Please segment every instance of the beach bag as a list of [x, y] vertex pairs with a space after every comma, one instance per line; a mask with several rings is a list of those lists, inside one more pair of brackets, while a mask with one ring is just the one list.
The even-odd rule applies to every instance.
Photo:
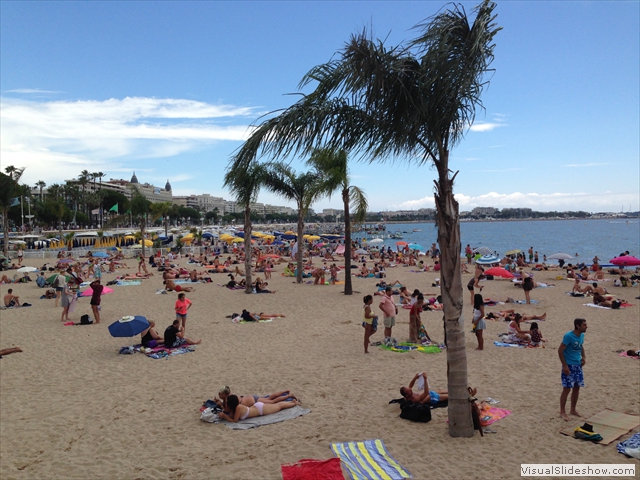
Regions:
[[54, 280], [52, 286], [56, 288], [60, 287], [59, 286], [59, 274]]
[[89, 317], [90, 316], [86, 314], [81, 316], [80, 323], [82, 325], [89, 325], [93, 324], [93, 320]]
[[401, 411], [400, 418], [410, 420], [415, 422], [426, 423], [431, 421], [431, 409], [429, 404], [424, 404], [409, 402], [404, 401], [400, 405]]
[[216, 423], [220, 422], [220, 418], [219, 417], [215, 412], [213, 408], [207, 408], [201, 412], [200, 420], [209, 423]]

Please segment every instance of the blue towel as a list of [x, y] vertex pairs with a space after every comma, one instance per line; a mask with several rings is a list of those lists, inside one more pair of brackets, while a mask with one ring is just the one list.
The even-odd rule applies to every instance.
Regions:
[[524, 345], [507, 343], [502, 342], [494, 341], [494, 345], [500, 347], [507, 347], [524, 348]]
[[640, 433], [635, 433], [633, 436], [626, 440], [617, 444], [617, 452], [630, 456], [626, 452], [627, 449], [636, 449], [640, 448]]

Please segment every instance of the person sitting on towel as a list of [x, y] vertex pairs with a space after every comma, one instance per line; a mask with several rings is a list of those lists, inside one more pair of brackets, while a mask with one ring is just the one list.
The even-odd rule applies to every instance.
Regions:
[[[448, 391], [430, 391], [426, 373], [423, 373], [415, 375], [408, 387], [401, 387], [400, 392], [406, 401], [417, 403], [427, 403], [431, 405], [434, 405], [440, 402], [448, 401]], [[415, 383], [422, 376], [424, 383], [424, 391], [421, 393], [414, 393], [412, 389], [414, 387]]]
[[153, 348], [164, 343], [164, 338], [158, 334], [155, 328], [155, 321], [149, 321], [149, 327], [142, 332], [141, 333], [141, 344], [145, 347]]
[[572, 289], [572, 293], [583, 294], [588, 294], [593, 292], [593, 289], [591, 285], [587, 285], [583, 287], [580, 286], [580, 280], [579, 278], [575, 278], [575, 282]]
[[172, 348], [179, 347], [186, 344], [189, 345], [193, 345], [200, 344], [202, 340], [193, 341], [188, 338], [184, 337], [184, 330], [179, 319], [177, 319], [164, 331], [164, 345], [168, 348]]
[[230, 416], [223, 412], [219, 413], [219, 417], [230, 422], [236, 423], [240, 420], [277, 413], [281, 410], [291, 408], [300, 404], [297, 400], [281, 402], [274, 404], [270, 404], [258, 401], [253, 406], [249, 407], [240, 404], [239, 398], [235, 395], [230, 395], [227, 399], [227, 405], [230, 411]]

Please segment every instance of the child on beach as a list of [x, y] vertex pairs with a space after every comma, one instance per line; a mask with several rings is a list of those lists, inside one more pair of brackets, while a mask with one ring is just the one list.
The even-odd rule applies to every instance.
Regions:
[[331, 265], [330, 270], [330, 283], [331, 285], [335, 285], [337, 283], [338, 279], [338, 269], [335, 263]]
[[373, 301], [373, 295], [366, 295], [363, 299], [364, 304], [363, 321], [362, 325], [365, 329], [364, 338], [364, 352], [369, 354], [368, 349], [370, 337], [377, 331], [378, 316], [373, 314], [371, 308]]
[[484, 302], [483, 298], [481, 294], [474, 294], [473, 313], [473, 318], [472, 322], [473, 326], [473, 331], [477, 337], [478, 343], [478, 348], [475, 350], [483, 350], [484, 341], [483, 338], [483, 330], [486, 329], [486, 324], [484, 319], [485, 315], [484, 306]]
[[542, 342], [546, 342], [547, 341], [543, 338], [537, 322], [532, 322], [531, 325], [529, 333], [531, 337], [531, 346], [541, 346]]
[[[416, 302], [412, 306], [410, 312], [410, 324], [409, 333], [410, 338], [409, 341], [411, 343], [419, 343], [419, 339], [421, 327], [422, 327], [421, 316], [420, 316], [423, 309], [424, 303], [424, 296], [419, 293], [416, 297]], [[432, 342], [428, 334], [424, 328], [424, 334], [427, 341]]]

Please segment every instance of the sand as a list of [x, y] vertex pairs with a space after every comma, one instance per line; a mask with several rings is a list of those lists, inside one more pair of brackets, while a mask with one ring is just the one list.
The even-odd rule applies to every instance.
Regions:
[[[585, 300], [564, 295], [573, 283], [558, 279], [556, 288], [536, 289], [531, 295], [539, 304], [515, 306], [519, 313], [548, 313], [547, 321], [539, 323], [548, 346], [542, 349], [497, 348], [492, 344], [506, 328], [506, 323], [487, 321], [484, 352], [475, 351], [475, 335], [466, 334], [469, 384], [478, 388], [478, 398], [492, 397], [514, 413], [491, 426], [498, 433], [470, 438], [451, 438], [448, 433], [446, 409], [434, 410], [431, 423], [417, 424], [399, 418], [399, 406], [388, 404], [417, 372], [427, 371], [432, 387], [446, 389], [446, 354], [394, 353], [372, 346], [370, 355], [363, 354], [362, 295], [373, 292], [378, 280], [354, 278], [354, 296], [343, 296], [341, 286], [299, 285], [280, 275], [282, 265], [269, 282], [277, 294], [251, 295], [216, 286], [226, 281], [226, 275], [214, 275], [212, 284], [200, 284], [188, 296], [193, 302], [187, 325], [187, 336], [204, 340], [195, 352], [156, 361], [141, 354], [118, 355], [120, 347], [133, 344], [135, 339], [112, 339], [106, 326], [124, 315], [139, 314], [156, 321], [161, 332], [172, 320], [176, 294], [155, 295], [162, 282], [159, 274], [138, 286], [114, 287], [114, 293], [103, 297], [102, 324], [90, 326], [63, 326], [53, 300], [39, 300], [42, 291], [34, 283], [13, 285], [14, 292], [33, 307], [0, 311], [0, 349], [18, 345], [23, 351], [0, 359], [0, 478], [5, 479], [229, 479], [280, 478], [280, 465], [306, 458], [330, 458], [330, 443], [381, 438], [391, 454], [418, 479], [518, 478], [521, 463], [637, 463], [616, 452], [616, 441], [605, 447], [558, 434], [565, 423], [559, 416], [560, 370], [557, 347], [577, 316], [587, 318], [585, 382], [577, 409], [587, 417], [607, 408], [635, 415], [640, 414], [640, 360], [620, 357], [613, 351], [640, 347], [638, 288], [615, 288], [608, 282], [609, 289], [636, 306], [616, 311], [584, 307]], [[240, 394], [267, 393], [290, 388], [312, 412], [298, 419], [245, 431], [235, 431], [223, 426], [199, 421], [199, 407], [225, 384]], [[409, 287], [432, 293], [436, 273], [413, 273], [409, 267], [388, 269], [389, 280], [398, 278]], [[235, 324], [224, 316], [246, 309], [257, 312], [282, 313], [287, 317], [262, 324]], [[508, 281], [484, 281], [484, 298], [525, 297]], [[425, 312], [423, 321], [434, 340], [443, 340], [441, 313]], [[408, 339], [408, 310], [401, 310], [393, 335], [400, 340]], [[89, 299], [83, 299], [71, 319], [90, 312]], [[535, 272], [536, 281], [554, 281], [555, 272]], [[465, 290], [465, 321], [467, 326], [471, 315]], [[27, 265], [41, 265], [42, 260], [27, 260]], [[382, 340], [382, 328], [371, 340]], [[106, 273], [104, 282], [115, 277]]]

